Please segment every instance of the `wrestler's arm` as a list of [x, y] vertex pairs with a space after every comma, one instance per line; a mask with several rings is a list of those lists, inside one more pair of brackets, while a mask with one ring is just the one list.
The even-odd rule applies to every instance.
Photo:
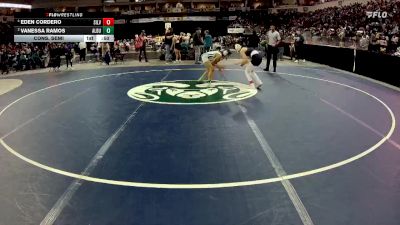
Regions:
[[241, 59], [239, 63], [237, 63], [241, 66], [243, 66], [248, 63], [249, 63], [249, 60], [245, 53], [247, 49], [242, 48], [240, 52]]
[[219, 63], [222, 59], [222, 55], [217, 55], [212, 61], [212, 65], [216, 67], [221, 71], [224, 67], [223, 66], [218, 64], [218, 61]]

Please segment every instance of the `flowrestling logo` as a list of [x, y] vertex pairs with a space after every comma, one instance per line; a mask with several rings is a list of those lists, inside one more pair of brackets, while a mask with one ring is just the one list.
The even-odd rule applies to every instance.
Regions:
[[212, 104], [236, 101], [247, 99], [257, 94], [257, 90], [249, 87], [250, 86], [244, 84], [226, 81], [213, 81], [210, 83], [199, 83], [198, 81], [190, 80], [179, 80], [177, 81], [171, 81], [152, 83], [139, 86], [133, 88], [128, 91], [127, 95], [132, 98], [140, 101], [163, 104], [180, 104], [184, 105], [201, 104]]
[[61, 18], [70, 18], [68, 17], [77, 18], [81, 18], [83, 17], [83, 13], [46, 13], [45, 15], [46, 17]]
[[367, 18], [377, 18], [381, 19], [380, 18], [384, 19], [388, 17], [388, 13], [385, 11], [382, 12], [378, 11], [368, 11], [366, 12]]

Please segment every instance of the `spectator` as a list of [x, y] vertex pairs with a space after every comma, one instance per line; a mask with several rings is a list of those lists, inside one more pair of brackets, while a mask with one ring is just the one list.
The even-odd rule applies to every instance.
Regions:
[[362, 36], [360, 40], [360, 48], [362, 49], [366, 49], [368, 48], [369, 38], [365, 33], [363, 34], [362, 35]]
[[207, 51], [211, 51], [213, 44], [212, 36], [210, 35], [208, 30], [205, 30], [204, 45], [204, 51], [209, 52]]
[[[284, 48], [284, 44], [283, 42], [279, 42], [277, 46], [278, 48], [278, 59], [282, 61], [283, 60]], [[279, 34], [282, 38], [283, 36], [283, 32], [284, 31], [280, 30]]]
[[397, 48], [399, 45], [399, 38], [397, 33], [393, 34], [393, 35], [390, 42], [390, 50], [391, 52], [395, 52]]
[[191, 34], [189, 33], [187, 33], [185, 37], [184, 35], [184, 40], [187, 45], [191, 44], [190, 43], [191, 38]]
[[165, 48], [165, 60], [167, 64], [171, 62], [172, 62], [171, 50], [173, 34], [172, 32], [172, 28], [169, 28], [166, 30], [164, 42]]
[[398, 47], [396, 52], [394, 54], [395, 56], [399, 56], [400, 58], [400, 47]]
[[84, 61], [85, 63], [86, 59], [86, 52], [87, 44], [84, 42], [80, 42], [78, 46], [79, 46], [79, 52], [80, 58], [80, 62]]
[[31, 64], [33, 65], [31, 65], [33, 69], [36, 69], [38, 67], [43, 68], [44, 66], [42, 59], [41, 60], [39, 53], [40, 55], [40, 52], [37, 47], [36, 47], [32, 53], [31, 56]]
[[371, 35], [370, 41], [369, 43], [368, 50], [374, 52], [378, 52], [379, 47], [378, 43], [378, 39], [377, 37], [378, 35], [374, 30]]
[[170, 4], [168, 3], [167, 2], [164, 6], [164, 10], [166, 11], [170, 8], [171, 8]]
[[0, 73], [2, 74], [6, 73], [7, 74], [9, 73], [8, 62], [9, 58], [8, 57], [8, 53], [4, 50], [0, 50], [0, 67], [2, 68], [0, 68], [2, 72]]
[[[61, 62], [61, 53], [60, 46], [56, 46], [55, 44], [52, 44], [50, 50], [49, 49], [50, 55], [50, 65], [53, 69], [53, 71], [59, 71]], [[22, 64], [22, 59], [21, 62]]]
[[182, 3], [179, 2], [176, 4], [176, 8], [179, 9], [184, 9], [184, 7]]
[[201, 49], [204, 44], [203, 39], [201, 35], [201, 29], [199, 26], [196, 30], [196, 31], [193, 36], [193, 44], [195, 51], [195, 64], [201, 64], [200, 60], [201, 54]]
[[255, 49], [257, 49], [260, 42], [260, 40], [256, 32], [257, 31], [253, 31], [252, 35], [249, 37], [248, 46], [249, 47]]
[[300, 30], [297, 30], [295, 36], [295, 42], [296, 56], [296, 60], [295, 62], [299, 63], [299, 60], [303, 60], [303, 62], [305, 62], [304, 55], [304, 42], [305, 40], [303, 35], [301, 34]]
[[173, 47], [175, 54], [175, 62], [181, 62], [181, 52], [182, 48], [183, 36], [185, 34], [181, 33], [179, 34], [181, 35], [178, 35], [174, 36], [173, 41]]
[[124, 43], [125, 51], [128, 52], [129, 52], [130, 49], [130, 45], [129, 41], [125, 41]]
[[296, 55], [295, 40], [295, 33], [293, 33], [290, 37], [290, 43], [289, 47], [290, 55], [290, 60], [294, 60], [292, 59], [296, 57], [295, 53]]
[[68, 70], [70, 64], [70, 66], [71, 70], [72, 68], [72, 56], [73, 58], [72, 50], [69, 46], [65, 46], [65, 56], [67, 68]]
[[387, 37], [383, 35], [380, 35], [378, 43], [379, 43], [380, 51], [381, 53], [385, 53], [387, 50]]
[[109, 43], [103, 43], [102, 53], [104, 54], [103, 57], [104, 61], [108, 66], [110, 63], [112, 58], [111, 57], [111, 49]]
[[[396, 0], [394, 1], [370, 1], [365, 4], [357, 3], [345, 6], [337, 7], [331, 7], [325, 8], [311, 12], [302, 13], [296, 12], [291, 12], [288, 10], [281, 11], [275, 14], [269, 14], [270, 23], [274, 23], [283, 27], [284, 33], [290, 32], [291, 29], [296, 29], [301, 28], [311, 35], [313, 42], [331, 45], [348, 46], [348, 42], [361, 41], [362, 38], [364, 47], [366, 37], [370, 42], [368, 50], [378, 52], [380, 49], [379, 45], [380, 39], [376, 39], [376, 33], [381, 32], [387, 37], [392, 38], [392, 35], [398, 32], [399, 27], [400, 17], [397, 15], [400, 10], [400, 1]], [[375, 19], [366, 17], [366, 11], [388, 11], [390, 16], [386, 19]], [[395, 51], [395, 47], [391, 46], [391, 42], [387, 38], [388, 44], [387, 53], [391, 53]], [[365, 38], [362, 37], [362, 34], [366, 34]]]
[[92, 54], [92, 57], [94, 57], [96, 61], [98, 60], [97, 57], [98, 54], [97, 53], [98, 49], [97, 48], [96, 43], [94, 43], [90, 46], [90, 50]]
[[135, 46], [139, 48], [139, 62], [141, 62], [142, 58], [142, 52], [146, 63], [147, 62], [148, 62], [146, 51], [147, 38], [144, 30], [143, 29], [140, 35], [139, 34], [135, 41]]
[[345, 46], [344, 42], [345, 44], [345, 34], [346, 36], [345, 31], [343, 28], [339, 28], [337, 34], [338, 32], [339, 41], [339, 45], [340, 47], [344, 47]]

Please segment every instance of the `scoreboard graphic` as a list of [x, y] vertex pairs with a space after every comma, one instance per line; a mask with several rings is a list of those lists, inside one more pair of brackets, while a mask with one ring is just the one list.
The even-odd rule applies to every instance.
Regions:
[[104, 13], [100, 14], [82, 13], [45, 13], [41, 14], [17, 13], [14, 18], [14, 42], [114, 42], [114, 19], [112, 15], [108, 15]]

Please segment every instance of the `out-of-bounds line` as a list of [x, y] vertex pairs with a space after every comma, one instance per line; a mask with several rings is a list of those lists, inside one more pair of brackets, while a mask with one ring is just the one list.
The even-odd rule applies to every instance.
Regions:
[[327, 67], [326, 69], [315, 68], [311, 68], [303, 67], [304, 69], [309, 70], [315, 70], [327, 72], [329, 73], [330, 72], [338, 74], [346, 75], [362, 79], [367, 80], [373, 83], [378, 84], [387, 88], [389, 88], [393, 90], [398, 91], [400, 92], [400, 88], [395, 86], [378, 80], [368, 77], [362, 75], [347, 71], [336, 68], [331, 67]]
[[[280, 177], [286, 176], [287, 174], [282, 165], [270, 146], [259, 128], [253, 119], [250, 118], [247, 113], [247, 109], [242, 105], [238, 104], [239, 107], [245, 117], [246, 120], [252, 131], [256, 137], [259, 143], [274, 169], [277, 176]], [[282, 180], [281, 182], [293, 204], [301, 220], [304, 225], [312, 225], [314, 224], [310, 216], [293, 185], [289, 180]]]
[[[239, 107], [253, 133], [256, 137], [260, 145], [267, 157], [269, 161], [274, 169], [277, 176], [280, 177], [286, 176], [287, 174], [282, 165], [269, 144], [254, 120], [249, 117], [247, 113], [247, 109], [242, 105], [240, 103], [236, 103]], [[306, 208], [298, 195], [298, 194], [291, 182], [292, 181], [286, 180], [282, 180], [281, 183], [286, 191], [298, 214], [303, 224], [304, 225], [314, 225], [314, 224]], [[225, 76], [223, 76], [224, 80], [227, 80]]]
[[[379, 137], [383, 138], [386, 136], [363, 121], [359, 119], [353, 115], [347, 112], [336, 105], [320, 97], [314, 92], [307, 90], [309, 91], [323, 102], [334, 108], [343, 114], [347, 116], [366, 128], [368, 129], [379, 136]], [[400, 144], [389, 138], [386, 140], [391, 144], [398, 149], [400, 149]], [[305, 77], [302, 75], [298, 75], [286, 73], [280, 73], [280, 74], [298, 77]], [[322, 80], [324, 80], [319, 78], [310, 77], [311, 79]], [[352, 75], [350, 72], [344, 71]], [[330, 71], [323, 70], [323, 71], [328, 72]], [[337, 83], [332, 81], [331, 81], [331, 83]], [[349, 87], [351, 86], [345, 85], [343, 85]], [[356, 76], [361, 76], [359, 75], [353, 75]], [[364, 91], [363, 91], [361, 92], [368, 93]], [[369, 93], [368, 95], [372, 97]], [[310, 68], [305, 68], [308, 69], [312, 69]], [[292, 82], [288, 81], [289, 82], [293, 84]], [[318, 69], [316, 70], [320, 70], [322, 69]], [[376, 97], [373, 98], [377, 99]], [[301, 88], [305, 89], [302, 87], [301, 87]], [[300, 85], [295, 85], [298, 86]]]
[[[87, 176], [66, 171], [43, 164], [33, 160], [19, 153], [5, 142], [4, 139], [0, 139], [0, 143], [5, 149], [18, 158], [32, 165], [45, 170], [62, 175], [78, 179], [105, 184], [125, 186], [133, 187], [152, 188], [177, 189], [201, 189], [222, 188], [239, 187], [265, 184], [303, 177], [327, 171], [343, 166], [358, 160], [366, 156], [376, 150], [387, 140], [392, 136], [396, 127], [396, 119], [394, 113], [388, 105], [377, 97], [363, 90], [341, 83], [328, 80], [308, 76], [285, 73], [277, 73], [283, 75], [295, 77], [305, 78], [327, 82], [332, 84], [336, 84], [340, 86], [349, 88], [362, 93], [374, 99], [384, 106], [391, 118], [391, 126], [387, 134], [378, 142], [372, 146], [358, 154], [344, 160], [335, 163], [311, 170], [298, 172], [293, 174], [289, 174], [285, 176], [246, 181], [242, 181], [221, 183], [182, 184], [149, 183], [137, 182], [132, 181], [112, 180]], [[76, 80], [47, 87], [28, 94], [12, 102], [0, 111], [0, 118], [4, 113], [5, 111], [20, 101], [35, 94], [42, 92], [51, 88], [86, 80], [96, 79], [102, 77], [108, 77], [126, 74], [136, 74], [140, 72], [149, 72], [158, 71], [160, 70], [151, 70], [149, 71], [140, 71], [103, 75]], [[160, 71], [201, 70], [203, 69], [198, 68], [186, 69], [174, 69], [162, 70]], [[243, 71], [239, 69], [225, 69], [229, 71]]]
[[[136, 116], [138, 112], [145, 104], [145, 102], [141, 102], [139, 106], [132, 112], [122, 124], [106, 141], [101, 147], [98, 152], [94, 155], [89, 163], [81, 174], [81, 175], [85, 176], [89, 176], [96, 167], [100, 161], [108, 151], [112, 145], [122, 133], [130, 122]], [[80, 179], [75, 179], [68, 187], [47, 214], [40, 224], [41, 225], [53, 225], [56, 220], [60, 214], [83, 183], [84, 181]], [[172, 71], [169, 71], [166, 76], [164, 76], [160, 81], [164, 81]]]
[[37, 119], [45, 115], [51, 111], [72, 100], [88, 92], [88, 91], [92, 89], [90, 88], [85, 89], [85, 90], [78, 93], [67, 99], [62, 101], [63, 102], [58, 103], [52, 107], [42, 112], [36, 116], [30, 119], [19, 125], [12, 130], [7, 133], [8, 134], [3, 135], [0, 139], [4, 139], [10, 135], [14, 133], [20, 129], [31, 123]]
[[[369, 125], [360, 119], [359, 119], [353, 115], [347, 112], [338, 106], [322, 98], [320, 98], [321, 101], [335, 109], [345, 115], [352, 119], [364, 127], [368, 129], [380, 137], [383, 138], [385, 135], [378, 131], [374, 128]], [[400, 144], [391, 139], [388, 139], [388, 142], [398, 149], [400, 150]]]

